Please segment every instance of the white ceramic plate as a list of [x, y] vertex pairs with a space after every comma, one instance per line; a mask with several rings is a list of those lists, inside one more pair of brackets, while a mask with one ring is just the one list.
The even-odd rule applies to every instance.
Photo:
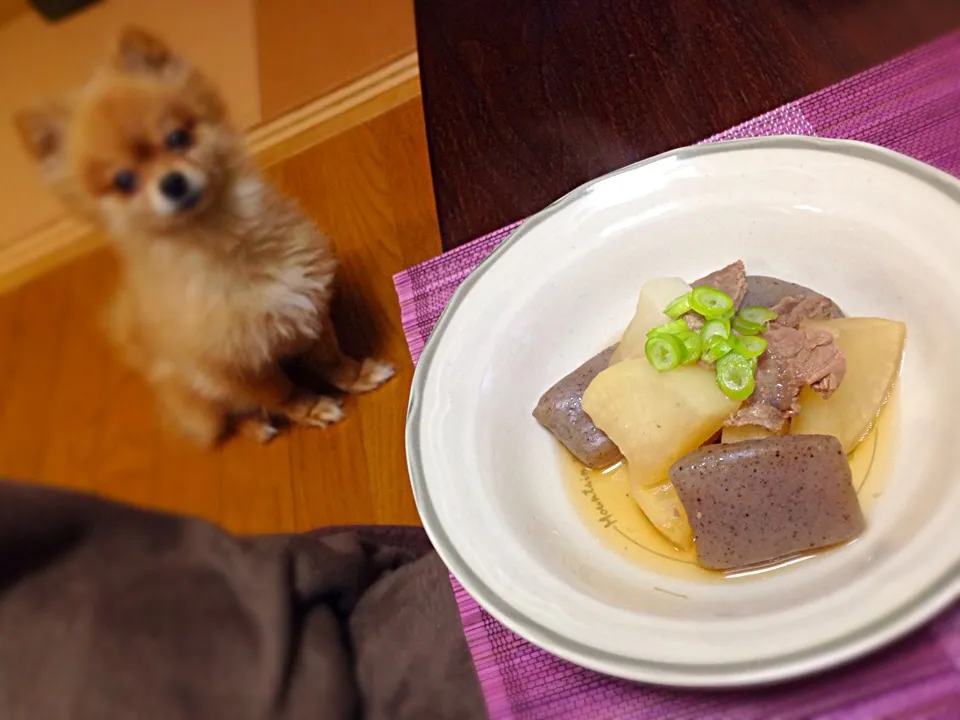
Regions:
[[[960, 476], [955, 451], [960, 392], [960, 182], [915, 160], [866, 144], [793, 137], [774, 137], [691, 147], [660, 156], [592, 181], [527, 221], [459, 288], [425, 349], [416, 371], [407, 427], [408, 460], [418, 509], [431, 540], [454, 575], [489, 612], [521, 636], [563, 658], [608, 674], [660, 684], [711, 687], [766, 683], [826, 668], [873, 650], [917, 626], [960, 596]], [[750, 274], [772, 275], [811, 287], [836, 299], [847, 314], [902, 319], [908, 326], [890, 477], [859, 541], [798, 565], [742, 582], [705, 582], [665, 577], [628, 561], [594, 540], [562, 487], [557, 443], [530, 415], [541, 393], [618, 336], [631, 317], [640, 286], [648, 278], [667, 275], [693, 279], [742, 257]]]

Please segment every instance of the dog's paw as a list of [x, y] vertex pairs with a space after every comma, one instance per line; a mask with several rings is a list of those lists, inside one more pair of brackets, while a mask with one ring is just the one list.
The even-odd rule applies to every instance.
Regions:
[[253, 440], [261, 444], [266, 444], [273, 440], [279, 433], [279, 429], [275, 426], [270, 418], [264, 418], [256, 417], [244, 419], [239, 426], [240, 434]]
[[395, 366], [387, 362], [370, 358], [366, 358], [361, 364], [356, 380], [350, 384], [348, 391], [355, 394], [369, 392], [380, 386], [396, 374]]
[[276, 427], [269, 423], [265, 423], [260, 424], [255, 435], [255, 439], [262, 444], [267, 444], [278, 435], [279, 431]]
[[315, 427], [323, 428], [338, 422], [344, 418], [345, 414], [339, 400], [325, 396], [306, 398], [298, 402], [290, 414], [290, 419], [300, 424]]

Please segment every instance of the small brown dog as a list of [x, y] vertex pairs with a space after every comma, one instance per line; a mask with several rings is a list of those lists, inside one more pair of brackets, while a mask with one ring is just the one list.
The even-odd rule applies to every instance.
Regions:
[[264, 178], [245, 149], [242, 136], [230, 126], [221, 97], [204, 75], [151, 34], [133, 28], [123, 31], [109, 61], [69, 100], [19, 114], [15, 120], [27, 148], [37, 160], [46, 181], [69, 207], [101, 228], [111, 239], [121, 263], [120, 289], [109, 314], [110, 333], [125, 357], [150, 383], [165, 414], [185, 434], [205, 446], [216, 442], [234, 421], [263, 441], [274, 436], [277, 417], [320, 428], [343, 418], [339, 401], [295, 384], [287, 370], [291, 361], [312, 367], [321, 378], [347, 393], [362, 393], [376, 388], [394, 374], [393, 366], [370, 358], [360, 362], [342, 354], [329, 313], [337, 263], [331, 245], [292, 201], [281, 196]]

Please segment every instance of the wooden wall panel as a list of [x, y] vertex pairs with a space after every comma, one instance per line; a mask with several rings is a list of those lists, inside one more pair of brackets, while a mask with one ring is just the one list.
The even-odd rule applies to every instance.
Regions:
[[26, 0], [0, 0], [0, 23], [4, 23], [28, 10], [29, 6]]
[[269, 120], [357, 79], [416, 49], [412, 0], [256, 0], [257, 51], [259, 62], [262, 119]]

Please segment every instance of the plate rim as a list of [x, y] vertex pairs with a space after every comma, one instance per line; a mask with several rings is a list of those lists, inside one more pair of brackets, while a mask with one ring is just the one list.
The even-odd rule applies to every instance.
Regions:
[[524, 220], [459, 284], [439, 317], [419, 356], [412, 379], [405, 424], [405, 450], [411, 487], [424, 530], [446, 567], [476, 602], [511, 631], [544, 650], [577, 665], [612, 676], [664, 686], [696, 688], [727, 688], [773, 684], [822, 671], [858, 659], [900, 638], [934, 617], [960, 597], [960, 553], [949, 571], [883, 617], [855, 631], [837, 637], [810, 648], [758, 662], [692, 664], [652, 661], [597, 649], [564, 636], [548, 628], [513, 606], [506, 598], [492, 590], [464, 561], [441, 525], [427, 488], [418, 443], [424, 388], [437, 347], [459, 305], [486, 271], [538, 224], [589, 194], [596, 185], [616, 176], [669, 159], [688, 160], [721, 153], [751, 149], [786, 149], [823, 151], [880, 163], [913, 176], [960, 204], [960, 180], [927, 163], [883, 147], [861, 141], [798, 135], [774, 135], [709, 142], [673, 149], [614, 170], [582, 184]]

